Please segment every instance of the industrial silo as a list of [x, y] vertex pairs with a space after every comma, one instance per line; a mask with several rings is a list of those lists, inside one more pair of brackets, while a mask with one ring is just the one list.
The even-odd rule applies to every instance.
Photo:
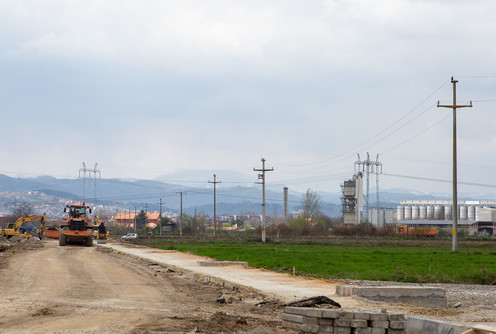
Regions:
[[426, 220], [427, 218], [427, 207], [425, 206], [419, 206], [419, 219], [422, 220]]
[[452, 220], [452, 206], [447, 205], [447, 206], [444, 207], [444, 219], [447, 220]]
[[404, 219], [407, 220], [411, 220], [412, 218], [412, 207], [410, 206], [405, 206], [404, 209]]
[[467, 208], [467, 216], [468, 220], [475, 220], [475, 206], [473, 205], [469, 205]]
[[435, 205], [434, 208], [434, 220], [444, 220], [444, 206], [439, 205]]
[[434, 218], [434, 207], [432, 205], [428, 205], [426, 208], [427, 212], [427, 219], [429, 220], [433, 220]]
[[461, 206], [459, 206], [459, 216], [460, 220], [467, 220], [467, 207], [463, 205]]
[[419, 206], [415, 205], [412, 205], [412, 220], [418, 220], [419, 218]]
[[397, 220], [404, 220], [404, 210], [403, 206], [399, 205], [401, 206], [397, 206]]

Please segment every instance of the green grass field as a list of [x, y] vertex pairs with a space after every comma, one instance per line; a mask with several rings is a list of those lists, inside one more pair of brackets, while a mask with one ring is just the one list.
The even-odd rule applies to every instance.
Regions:
[[179, 250], [226, 261], [247, 261], [252, 266], [282, 272], [292, 272], [294, 266], [297, 275], [328, 278], [399, 281], [403, 282], [442, 282], [459, 283], [496, 284], [496, 249], [462, 249], [456, 253], [452, 253], [450, 248], [428, 247], [420, 244], [416, 247], [385, 247], [374, 245], [361, 244], [358, 248], [351, 245], [337, 246], [275, 244], [241, 244], [233, 243], [219, 244], [215, 243], [210, 245], [178, 244], [171, 246], [154, 246], [159, 248]]

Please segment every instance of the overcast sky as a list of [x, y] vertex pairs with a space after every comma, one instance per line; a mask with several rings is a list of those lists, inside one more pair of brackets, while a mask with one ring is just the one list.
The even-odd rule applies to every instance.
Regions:
[[[57, 177], [77, 177], [83, 161], [91, 169], [96, 162], [103, 178], [152, 178], [183, 169], [206, 169], [205, 181], [213, 179], [210, 172], [232, 170], [256, 179], [254, 168], [261, 168], [262, 156], [275, 171], [267, 174], [267, 182], [291, 188], [338, 192], [343, 181], [352, 177], [357, 156], [376, 158], [383, 164], [380, 188], [387, 189], [402, 187], [414, 190], [450, 193], [451, 184], [424, 179], [451, 180], [452, 152], [452, 109], [436, 108], [438, 99], [443, 104], [452, 104], [451, 76], [458, 80], [457, 95], [459, 105], [473, 101], [474, 108], [458, 109], [459, 192], [496, 192], [496, 188], [472, 184], [496, 185], [496, 1], [414, 0], [243, 1], [199, 0], [16, 1], [0, 0], [0, 103], [3, 127], [0, 133], [0, 173], [12, 176], [51, 175]], [[225, 185], [239, 180], [216, 175]]]

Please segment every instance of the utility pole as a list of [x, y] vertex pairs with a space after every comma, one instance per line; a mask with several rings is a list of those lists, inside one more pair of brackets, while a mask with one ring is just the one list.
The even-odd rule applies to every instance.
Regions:
[[263, 198], [262, 201], [262, 242], [265, 243], [266, 241], [265, 229], [266, 227], [266, 217], [265, 210], [266, 212], [265, 203], [265, 172], [272, 171], [274, 171], [274, 168], [265, 169], [265, 159], [261, 157], [262, 164], [262, 168], [260, 169], [253, 168], [253, 171], [262, 172], [262, 174], [258, 174], [258, 179], [263, 181], [257, 183], [262, 183]]
[[183, 199], [183, 194], [187, 194], [184, 192], [178, 192], [176, 193], [180, 194], [180, 222], [179, 227], [180, 233], [180, 237], [182, 237], [182, 225], [183, 207], [183, 202], [182, 197]]
[[79, 169], [79, 177], [81, 177], [81, 172], [83, 172], [83, 195], [82, 193], [83, 203], [85, 200], [85, 188], [86, 172], [89, 170], [86, 167], [85, 162], [83, 162], [83, 167]]
[[134, 222], [134, 231], [137, 232], [136, 220], [137, 210], [136, 205], [135, 207]]
[[453, 192], [452, 215], [453, 226], [452, 229], [452, 252], [458, 251], [457, 228], [458, 215], [457, 194], [457, 149], [456, 126], [456, 109], [459, 108], [472, 107], [472, 100], [469, 105], [456, 105], [456, 84], [458, 81], [453, 79], [451, 76], [451, 82], [453, 85], [453, 105], [440, 105], [439, 100], [437, 107], [452, 108], [453, 110]]
[[214, 228], [213, 235], [215, 238], [217, 226], [216, 221], [216, 185], [217, 183], [221, 183], [221, 181], [216, 181], [216, 174], [213, 174], [214, 179], [213, 183], [212, 181], [208, 181], [208, 183], [212, 183], [214, 186]]
[[162, 232], [162, 226], [161, 222], [162, 218], [162, 207], [163, 201], [162, 203], [162, 198], [160, 198], [160, 202], [158, 203], [160, 207], [159, 222], [159, 235], [162, 235], [161, 230]]
[[284, 187], [284, 219], [287, 219], [288, 211], [288, 187]]

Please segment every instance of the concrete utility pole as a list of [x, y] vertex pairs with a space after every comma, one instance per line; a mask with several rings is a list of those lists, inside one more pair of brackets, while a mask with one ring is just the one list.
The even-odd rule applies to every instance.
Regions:
[[457, 149], [456, 126], [456, 109], [459, 108], [472, 107], [472, 100], [469, 105], [456, 105], [456, 83], [459, 82], [451, 77], [451, 82], [453, 85], [453, 105], [440, 105], [438, 100], [438, 107], [451, 108], [453, 109], [453, 192], [452, 215], [453, 226], [452, 229], [452, 252], [456, 252], [458, 250], [457, 227], [458, 216], [457, 193]]
[[288, 187], [285, 187], [283, 188], [284, 192], [284, 219], [287, 219], [288, 211]]
[[213, 183], [212, 181], [208, 181], [208, 183], [210, 183], [214, 184], [214, 227], [213, 236], [217, 235], [216, 234], [217, 225], [216, 222], [216, 185], [217, 183], [221, 183], [221, 181], [216, 181], [216, 174], [213, 174], [214, 179]]
[[183, 207], [183, 194], [187, 194], [184, 192], [178, 192], [176, 193], [180, 194], [180, 222], [179, 227], [180, 233], [180, 237], [182, 237], [182, 225]]
[[162, 202], [162, 198], [160, 198], [160, 202], [158, 203], [160, 207], [159, 220], [159, 235], [162, 235], [162, 226], [161, 222], [162, 216], [162, 204], [165, 204]]
[[266, 222], [265, 207], [265, 172], [272, 171], [274, 171], [274, 168], [266, 169], [265, 166], [265, 161], [267, 161], [263, 158], [261, 158], [262, 164], [262, 169], [259, 169], [253, 168], [253, 171], [257, 171], [262, 172], [262, 174], [258, 174], [258, 179], [261, 179], [262, 181], [263, 198], [262, 203], [262, 242], [264, 243], [266, 242], [265, 227]]

